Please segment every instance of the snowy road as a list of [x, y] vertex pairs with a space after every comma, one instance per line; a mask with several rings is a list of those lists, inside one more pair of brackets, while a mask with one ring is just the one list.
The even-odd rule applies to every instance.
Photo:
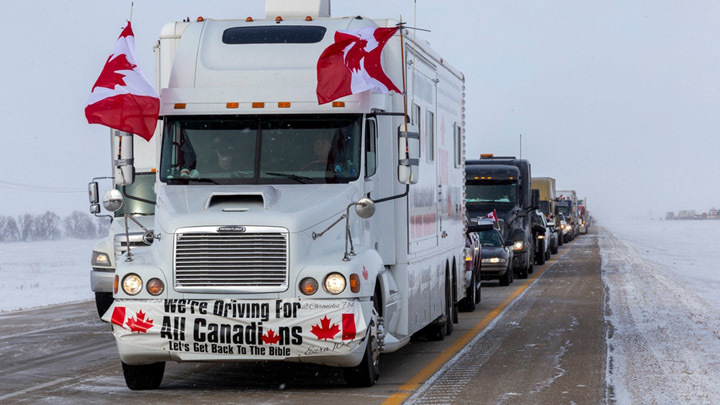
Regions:
[[[691, 404], [720, 403], [720, 293], [720, 250], [698, 251], [702, 246], [711, 246], [719, 222], [698, 223], [616, 224], [612, 233], [602, 228], [579, 237], [527, 280], [517, 280], [508, 288], [492, 283], [483, 286], [481, 303], [474, 313], [462, 313], [454, 333], [442, 342], [414, 342], [397, 352], [381, 356], [381, 379], [375, 387], [364, 389], [346, 388], [341, 373], [331, 368], [294, 364], [168, 364], [161, 389], [150, 392], [131, 392], [126, 388], [109, 326], [97, 320], [93, 301], [0, 312], [0, 402], [73, 403], [121, 402], [132, 396], [134, 401], [153, 403], [175, 403], [192, 399], [210, 403], [242, 401], [252, 403], [336, 403], [341, 397], [343, 404], [452, 403], [542, 404], [546, 403]], [[7, 254], [0, 270], [24, 267], [15, 257]], [[43, 286], [28, 277], [18, 286], [29, 286], [37, 296]], [[68, 285], [79, 285], [69, 269], [61, 271]], [[32, 268], [43, 271], [42, 257], [36, 257]], [[6, 306], [34, 306], [8, 299]], [[53, 300], [62, 299], [58, 292], [48, 295]], [[78, 264], [84, 254], [77, 253]]]

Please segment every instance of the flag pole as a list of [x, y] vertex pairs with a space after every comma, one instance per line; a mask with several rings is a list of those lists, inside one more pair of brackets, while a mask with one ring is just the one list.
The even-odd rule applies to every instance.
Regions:
[[[406, 71], [404, 53], [404, 37], [403, 35], [404, 23], [401, 22], [397, 25], [399, 26], [401, 43], [401, 58], [402, 80], [403, 92], [404, 124], [404, 128], [406, 133], [408, 130], [407, 124], [408, 120], [407, 113], [407, 101], [406, 78]], [[402, 16], [401, 19], [402, 22]]]
[[128, 21], [131, 21], [132, 19], [133, 10], [134, 2], [131, 2], [131, 4], [130, 17]]

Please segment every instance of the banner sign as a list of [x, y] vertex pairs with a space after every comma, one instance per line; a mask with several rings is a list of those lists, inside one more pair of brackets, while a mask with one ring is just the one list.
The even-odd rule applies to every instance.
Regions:
[[306, 300], [288, 299], [266, 300], [201, 300], [179, 299], [151, 300], [121, 300], [117, 299], [102, 319], [113, 324], [113, 333], [118, 340], [131, 345], [152, 350], [182, 353], [221, 355], [262, 360], [280, 360], [291, 357], [347, 354], [357, 349], [366, 334], [367, 325], [360, 302], [356, 300]]

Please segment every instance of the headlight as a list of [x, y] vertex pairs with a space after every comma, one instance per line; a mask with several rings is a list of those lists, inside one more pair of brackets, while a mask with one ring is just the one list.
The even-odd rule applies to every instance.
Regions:
[[524, 242], [522, 241], [516, 241], [513, 246], [513, 250], [522, 250], [524, 246]]
[[129, 295], [137, 295], [142, 289], [142, 279], [138, 275], [134, 274], [128, 274], [123, 278], [122, 283], [122, 288], [125, 293]]
[[314, 278], [308, 277], [303, 279], [302, 279], [299, 286], [301, 292], [306, 295], [312, 295], [317, 292], [318, 288], [318, 284], [316, 280]]
[[546, 237], [543, 235], [538, 235], [538, 239], [543, 239]]
[[146, 288], [149, 293], [154, 296], [157, 296], [161, 294], [164, 290], [164, 284], [160, 279], [156, 278], [153, 278], [148, 281]]
[[486, 258], [481, 260], [482, 263], [485, 264], [492, 264], [505, 263], [507, 259], [494, 257], [492, 258]]
[[93, 251], [92, 254], [91, 262], [91, 266], [110, 266], [111, 264], [110, 259], [108, 254], [96, 251]]
[[324, 283], [324, 287], [327, 292], [335, 295], [339, 294], [343, 292], [346, 286], [346, 279], [342, 274], [338, 273], [331, 273], [325, 278]]

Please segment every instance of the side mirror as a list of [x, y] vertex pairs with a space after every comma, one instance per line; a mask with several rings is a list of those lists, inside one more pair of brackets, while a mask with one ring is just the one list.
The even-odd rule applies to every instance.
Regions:
[[533, 225], [532, 229], [534, 230], [532, 231], [541, 235], [544, 235], [546, 231], [545, 227], [544, 227], [540, 225]]
[[373, 216], [375, 212], [375, 203], [371, 199], [367, 198], [361, 198], [355, 205], [355, 209], [356, 213], [360, 218], [367, 219]]
[[[408, 123], [408, 131], [403, 131], [406, 125], [402, 124], [398, 129], [398, 181], [402, 184], [417, 184], [419, 177], [420, 145], [420, 136], [416, 129], [411, 127]], [[412, 128], [415, 132], [410, 132]]]
[[539, 209], [540, 193], [539, 189], [532, 189], [532, 209]]
[[114, 212], [118, 211], [123, 205], [123, 199], [122, 194], [119, 190], [115, 189], [111, 189], [106, 192], [103, 197], [103, 205], [105, 209], [109, 211]]
[[114, 163], [115, 168], [114, 173], [114, 177], [115, 185], [120, 186], [132, 185], [134, 181], [134, 167], [133, 134], [120, 131], [114, 131], [114, 139], [116, 143], [114, 146], [116, 159]]
[[88, 190], [90, 206], [90, 214], [96, 214], [100, 213], [98, 183], [94, 181], [88, 184]]

